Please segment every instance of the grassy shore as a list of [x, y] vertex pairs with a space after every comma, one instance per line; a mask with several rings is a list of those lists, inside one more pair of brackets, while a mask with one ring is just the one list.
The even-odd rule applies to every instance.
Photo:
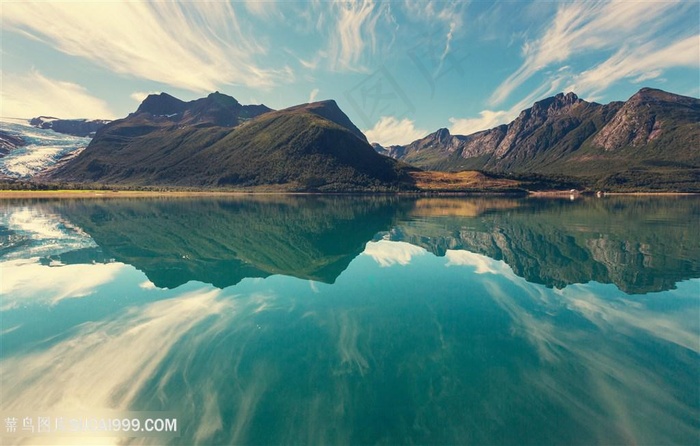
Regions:
[[[223, 196], [250, 194], [252, 192], [208, 191], [128, 191], [106, 190], [50, 190], [42, 191], [20, 190], [0, 190], [0, 199], [27, 198], [138, 198], [161, 197], [190, 197]], [[280, 193], [278, 192], [266, 192], [269, 193]]]
[[[303, 192], [275, 191], [128, 191], [106, 190], [46, 190], [42, 191], [20, 190], [0, 190], [0, 199], [63, 198], [143, 198], [166, 197], [218, 197], [252, 195], [313, 195], [313, 193]], [[484, 189], [475, 190], [465, 189], [460, 191], [443, 188], [441, 189], [426, 189], [414, 192], [396, 193], [396, 195], [448, 195], [452, 196], [469, 195], [509, 195], [506, 188], [496, 188], [492, 190]], [[604, 196], [685, 196], [700, 195], [696, 193], [672, 192], [609, 192]], [[527, 193], [527, 196], [545, 198], [558, 198], [584, 195], [577, 192], [573, 194], [569, 191], [554, 191], [534, 191]]]

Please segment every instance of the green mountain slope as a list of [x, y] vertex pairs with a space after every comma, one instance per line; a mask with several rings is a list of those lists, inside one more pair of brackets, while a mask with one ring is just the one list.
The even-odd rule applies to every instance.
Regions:
[[[410, 186], [411, 181], [407, 173], [407, 167], [375, 152], [362, 134], [333, 101], [306, 104], [279, 111], [260, 109], [247, 110], [234, 99], [218, 94], [186, 104], [167, 95], [145, 100], [137, 112], [102, 129], [85, 150], [73, 160], [56, 169], [51, 175], [54, 180], [140, 186], [217, 187], [235, 188], [267, 186], [282, 190], [355, 191], [368, 190], [392, 190]], [[241, 119], [246, 110], [251, 118]]]

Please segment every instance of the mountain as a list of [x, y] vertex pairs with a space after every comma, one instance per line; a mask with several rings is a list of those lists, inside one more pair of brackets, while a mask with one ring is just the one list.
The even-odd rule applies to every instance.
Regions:
[[215, 92], [205, 98], [185, 103], [167, 94], [153, 95], [146, 98], [136, 111], [125, 118], [111, 122], [100, 130], [87, 148], [75, 158], [51, 172], [49, 179], [61, 181], [103, 183], [134, 186], [223, 187], [246, 187], [263, 186], [281, 190], [349, 191], [354, 190], [394, 190], [409, 182], [407, 168], [394, 160], [377, 154], [360, 131], [332, 100], [300, 105], [274, 112], [262, 105], [242, 106], [234, 98]]
[[560, 94], [535, 103], [531, 108], [525, 110], [511, 123], [468, 135], [451, 135], [447, 129], [442, 129], [405, 146], [394, 146], [384, 149], [388, 155], [422, 168], [450, 171], [477, 169], [491, 172], [525, 174], [565, 175], [579, 178], [586, 185], [619, 189], [632, 188], [700, 190], [700, 100], [644, 87], [626, 102], [614, 102], [604, 105], [582, 100], [573, 93]]
[[66, 119], [61, 119], [53, 117], [41, 116], [30, 119], [30, 125], [43, 129], [50, 129], [56, 132], [69, 135], [82, 137], [93, 136], [96, 132], [110, 121], [108, 120]]

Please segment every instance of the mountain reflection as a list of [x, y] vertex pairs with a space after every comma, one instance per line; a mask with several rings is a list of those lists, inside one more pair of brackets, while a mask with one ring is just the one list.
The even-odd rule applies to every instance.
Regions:
[[[332, 283], [378, 231], [387, 230], [404, 206], [396, 198], [384, 197], [375, 198], [266, 196], [262, 197], [240, 197], [228, 199], [176, 200], [77, 201], [61, 207], [60, 212], [87, 233], [101, 247], [105, 256], [134, 266], [145, 273], [158, 288], [174, 288], [192, 280], [208, 283], [223, 288], [236, 284], [246, 277], [266, 277], [273, 274], [280, 274], [328, 283]], [[59, 260], [65, 262], [68, 256], [64, 254]]]
[[[700, 244], [696, 227], [687, 222], [698, 221], [700, 209], [696, 198], [644, 199], [627, 197], [576, 201], [442, 198], [336, 197], [293, 197], [270, 196], [215, 200], [154, 200], [76, 201], [58, 208], [65, 218], [89, 234], [103, 252], [94, 252], [97, 262], [107, 258], [130, 264], [143, 271], [156, 286], [174, 288], [193, 279], [222, 288], [238, 283], [244, 278], [280, 274], [332, 284], [370, 240], [386, 239], [407, 242], [442, 257], [450, 250], [465, 250], [505, 261], [518, 275], [531, 282], [559, 288], [572, 284], [589, 282], [612, 283], [631, 295], [671, 289], [680, 281], [700, 276]], [[67, 253], [60, 256], [63, 263], [86, 256]]]
[[[555, 200], [530, 200], [512, 203], [502, 202], [471, 219], [442, 211], [426, 213], [427, 206], [416, 207], [423, 218], [402, 222], [380, 237], [391, 240], [407, 242], [424, 248], [438, 256], [444, 256], [448, 250], [466, 250], [504, 261], [520, 276], [531, 282], [559, 288], [572, 284], [589, 282], [612, 283], [630, 295], [673, 289], [678, 281], [700, 277], [700, 239], [696, 225], [688, 222], [700, 222], [700, 202], [694, 197], [648, 198], [621, 197], [599, 200], [593, 199], [570, 202]], [[443, 205], [439, 209], [455, 209], [456, 206]]]

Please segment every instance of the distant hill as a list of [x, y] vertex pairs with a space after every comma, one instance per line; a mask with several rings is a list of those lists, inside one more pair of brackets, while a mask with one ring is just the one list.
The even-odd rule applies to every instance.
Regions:
[[358, 190], [394, 190], [410, 184], [407, 166], [377, 154], [360, 131], [332, 100], [300, 105], [275, 112], [263, 105], [241, 105], [234, 98], [218, 93], [187, 103], [164, 93], [147, 97], [135, 112], [123, 119], [114, 121], [98, 131], [91, 143], [80, 155], [50, 173], [51, 180], [143, 186], [216, 187], [233, 188], [263, 186], [284, 190], [349, 191]]
[[644, 87], [627, 101], [603, 105], [582, 100], [573, 93], [561, 94], [537, 102], [530, 108], [525, 110], [511, 123], [465, 136], [452, 134], [445, 128], [404, 146], [374, 147], [377, 151], [422, 168], [449, 171], [476, 169], [489, 172], [518, 174], [522, 177], [529, 174], [562, 175], [574, 177], [592, 187], [617, 189], [682, 190], [700, 191], [700, 100]]
[[69, 135], [82, 137], [93, 136], [96, 132], [110, 121], [108, 120], [95, 119], [91, 120], [85, 119], [61, 119], [53, 117], [40, 116], [31, 119], [29, 124], [35, 127], [43, 129], [50, 129], [56, 132]]

